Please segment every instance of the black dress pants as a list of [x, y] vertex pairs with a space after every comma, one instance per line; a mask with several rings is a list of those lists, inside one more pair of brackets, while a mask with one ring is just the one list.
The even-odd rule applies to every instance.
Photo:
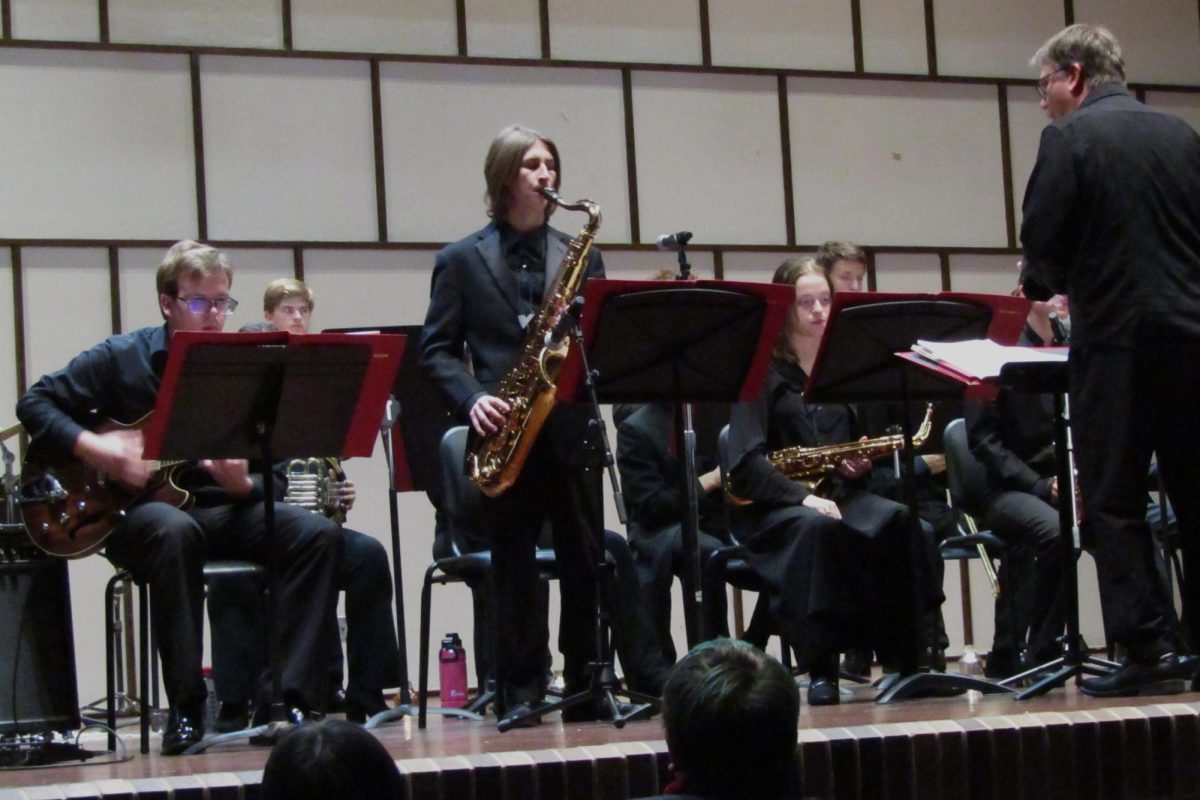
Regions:
[[311, 669], [320, 660], [327, 626], [331, 623], [336, 596], [335, 577], [342, 558], [342, 539], [333, 523], [292, 506], [276, 502], [274, 539], [268, 541], [263, 503], [247, 502], [183, 511], [165, 503], [151, 502], [129, 509], [125, 521], [107, 541], [107, 555], [116, 566], [130, 570], [136, 580], [148, 583], [151, 596], [151, 620], [159, 647], [167, 696], [172, 706], [197, 713], [207, 694], [201, 675], [204, 600], [203, 567], [206, 560], [225, 558], [267, 563], [272, 557], [277, 571], [279, 616], [276, 621], [280, 647], [279, 687], [286, 702], [310, 708], [320, 708], [326, 695], [327, 671]]

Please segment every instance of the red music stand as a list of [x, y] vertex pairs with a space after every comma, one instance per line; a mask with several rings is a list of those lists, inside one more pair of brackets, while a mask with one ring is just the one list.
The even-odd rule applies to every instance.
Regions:
[[[347, 457], [369, 456], [405, 344], [401, 337], [330, 334], [298, 335], [278, 331], [257, 333], [174, 332], [153, 416], [145, 431], [144, 457], [148, 459], [191, 460], [204, 459], [248, 459], [263, 463], [264, 512], [268, 541], [274, 536], [274, 495], [272, 466], [276, 460], [315, 456]], [[271, 547], [265, 567], [271, 588], [266, 615], [271, 667], [272, 723], [285, 718], [278, 691], [279, 655], [274, 626], [277, 576]], [[203, 740], [187, 752], [201, 752], [215, 740]]]

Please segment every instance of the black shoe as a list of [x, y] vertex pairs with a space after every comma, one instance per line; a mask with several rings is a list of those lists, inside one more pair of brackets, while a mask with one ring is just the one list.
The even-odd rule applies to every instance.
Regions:
[[840, 693], [837, 681], [829, 678], [814, 678], [809, 685], [807, 693], [807, 701], [810, 706], [820, 706], [835, 705], [840, 703]]
[[[294, 725], [299, 725], [309, 722], [318, 721], [324, 718], [322, 714], [305, 710], [297, 706], [285, 705], [284, 710], [284, 717], [282, 721]], [[271, 717], [271, 708], [269, 704], [258, 704], [255, 708], [251, 722], [251, 727], [257, 727], [268, 724], [273, 721]]]
[[541, 724], [541, 715], [531, 713], [533, 708], [526, 703], [518, 702], [509, 708], [498, 724], [498, 730], [503, 733], [512, 728], [528, 728], [537, 726]]
[[840, 667], [842, 673], [859, 677], [870, 677], [872, 664], [872, 651], [868, 649], [857, 649], [846, 652]]
[[357, 697], [344, 697], [344, 708], [347, 721], [361, 725], [376, 714], [389, 709], [380, 691], [375, 698], [361, 699]]
[[346, 692], [341, 686], [337, 686], [329, 695], [326, 712], [332, 714], [346, 712], [349, 706]]
[[1023, 671], [1019, 656], [1015, 651], [994, 649], [986, 656], [984, 672], [985, 677], [995, 680], [1001, 680], [1006, 679]]
[[250, 706], [248, 702], [234, 702], [221, 702], [218, 711], [213, 727], [216, 733], [228, 733], [246, 728], [250, 717]]
[[1117, 697], [1175, 693], [1184, 689], [1184, 681], [1195, 678], [1200, 661], [1194, 656], [1180, 656], [1171, 650], [1150, 661], [1135, 658], [1132, 653], [1121, 667], [1107, 675], [1084, 681], [1080, 684], [1080, 691], [1093, 697]]
[[193, 714], [171, 708], [169, 715], [167, 726], [162, 738], [162, 754], [166, 756], [180, 755], [191, 746], [201, 741], [203, 737], [203, 717], [199, 714]]

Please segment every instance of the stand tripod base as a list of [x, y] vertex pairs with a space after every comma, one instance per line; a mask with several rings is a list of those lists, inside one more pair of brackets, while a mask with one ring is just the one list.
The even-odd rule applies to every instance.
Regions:
[[958, 673], [948, 673], [928, 672], [909, 675], [897, 681], [879, 695], [875, 701], [879, 704], [885, 704], [904, 699], [935, 696], [954, 696], [973, 690], [988, 694], [1012, 694], [1016, 689], [980, 677]]
[[31, 767], [38, 767], [61, 762], [70, 761], [82, 762], [101, 754], [105, 751], [99, 753], [87, 750], [71, 742], [6, 740], [0, 742], [0, 769], [17, 769]]
[[1105, 676], [1121, 666], [1117, 663], [1090, 656], [1080, 657], [1070, 657], [1064, 656], [1005, 679], [1002, 683], [1006, 685], [1015, 685], [1028, 678], [1039, 676], [1032, 685], [1017, 693], [1015, 699], [1022, 700], [1038, 696], [1054, 688], [1064, 685], [1068, 679], [1082, 675]]
[[[590, 702], [597, 708], [596, 721], [607, 721], [620, 730], [629, 721], [648, 719], [658, 710], [658, 699], [641, 693], [622, 689], [610, 663], [600, 662], [593, 665], [593, 680], [586, 690], [531, 710], [523, 714], [501, 718], [497, 728], [502, 734], [515, 727], [527, 727], [531, 721], [558, 710], [566, 710]], [[635, 702], [625, 703], [617, 699], [617, 694], [624, 694]]]

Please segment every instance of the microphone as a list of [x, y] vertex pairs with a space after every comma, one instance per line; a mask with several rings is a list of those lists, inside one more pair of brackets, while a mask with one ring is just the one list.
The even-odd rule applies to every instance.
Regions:
[[554, 327], [545, 334], [544, 345], [551, 349], [556, 349], [571, 332], [575, 327], [581, 317], [584, 303], [584, 298], [578, 295], [566, 309]]
[[694, 235], [689, 231], [682, 231], [672, 234], [664, 234], [657, 237], [656, 243], [659, 250], [670, 251], [677, 251], [684, 248]]

